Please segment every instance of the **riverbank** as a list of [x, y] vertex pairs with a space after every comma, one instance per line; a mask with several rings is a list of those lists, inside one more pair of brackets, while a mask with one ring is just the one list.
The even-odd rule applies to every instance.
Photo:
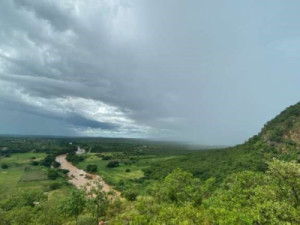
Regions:
[[115, 190], [110, 186], [104, 182], [104, 181], [99, 175], [88, 173], [87, 172], [83, 170], [78, 168], [71, 163], [66, 160], [66, 154], [62, 155], [60, 155], [56, 157], [56, 161], [60, 163], [60, 169], [64, 169], [69, 170], [68, 175], [67, 173], [69, 180], [67, 181], [75, 186], [75, 187], [80, 188], [87, 186], [87, 190], [88, 190], [94, 185], [92, 181], [99, 180], [102, 186], [102, 191], [107, 192], [112, 191], [116, 193], [118, 195], [122, 194], [121, 193]]

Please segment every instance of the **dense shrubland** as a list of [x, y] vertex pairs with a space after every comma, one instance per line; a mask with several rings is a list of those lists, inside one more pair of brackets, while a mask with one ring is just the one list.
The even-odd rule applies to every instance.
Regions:
[[177, 169], [172, 172], [161, 182], [157, 182], [150, 188], [149, 193], [146, 197], [140, 197], [134, 202], [124, 204], [124, 208], [122, 213], [111, 219], [111, 224], [126, 224], [126, 220], [131, 222], [128, 224], [220, 224], [300, 224], [300, 218], [299, 196], [300, 192], [300, 165], [294, 162], [283, 162], [278, 160], [274, 160], [269, 163], [266, 173], [261, 172], [245, 171], [233, 174], [224, 179], [220, 186], [217, 187], [213, 178], [203, 181], [195, 177], [190, 173]]

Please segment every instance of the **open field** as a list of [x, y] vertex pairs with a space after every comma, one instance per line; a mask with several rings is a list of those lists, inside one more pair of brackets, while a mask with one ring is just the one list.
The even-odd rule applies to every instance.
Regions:
[[0, 158], [0, 165], [7, 164], [9, 168], [5, 169], [0, 168], [0, 187], [5, 189], [9, 188], [10, 190], [15, 189], [24, 189], [22, 188], [36, 189], [48, 191], [51, 184], [56, 183], [64, 184], [65, 182], [64, 178], [59, 178], [55, 180], [49, 180], [47, 177], [47, 169], [41, 165], [35, 166], [31, 165], [31, 161], [39, 161], [43, 159], [46, 155], [45, 153], [35, 153], [30, 152], [26, 153], [21, 153], [13, 154], [7, 158]]

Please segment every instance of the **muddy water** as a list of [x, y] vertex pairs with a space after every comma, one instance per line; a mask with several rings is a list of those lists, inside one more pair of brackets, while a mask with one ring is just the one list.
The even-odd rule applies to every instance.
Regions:
[[93, 181], [98, 180], [100, 180], [100, 182], [102, 186], [102, 191], [109, 192], [109, 191], [113, 191], [118, 195], [120, 195], [120, 192], [113, 190], [114, 189], [107, 184], [106, 184], [100, 176], [93, 174], [88, 173], [83, 170], [76, 167], [71, 163], [66, 160], [66, 155], [64, 154], [65, 155], [60, 155], [56, 157], [56, 161], [60, 163], [60, 168], [69, 170], [69, 173], [67, 174], [69, 178], [69, 182], [78, 188], [81, 188], [86, 185], [89, 184], [88, 189], [88, 191], [92, 185], [93, 187]]

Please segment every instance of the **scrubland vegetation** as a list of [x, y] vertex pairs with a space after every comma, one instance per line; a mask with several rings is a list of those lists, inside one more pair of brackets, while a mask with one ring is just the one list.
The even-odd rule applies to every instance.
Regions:
[[[70, 224], [94, 225], [103, 220], [108, 224], [247, 224], [300, 224], [300, 112], [300, 104], [296, 104], [283, 112], [273, 120], [267, 123], [259, 134], [251, 138], [244, 144], [224, 149], [191, 151], [186, 146], [167, 143], [128, 139], [82, 138], [65, 138], [1, 137], [0, 142], [0, 224], [10, 225], [43, 224], [47, 225]], [[109, 197], [109, 193], [99, 192], [98, 188], [88, 192], [81, 191], [68, 184], [66, 175], [68, 171], [60, 170], [54, 158], [60, 154], [68, 154], [66, 158], [76, 166], [89, 172], [98, 174], [109, 184], [122, 193], [120, 197]], [[81, 155], [74, 154], [78, 145], [88, 152]]]

